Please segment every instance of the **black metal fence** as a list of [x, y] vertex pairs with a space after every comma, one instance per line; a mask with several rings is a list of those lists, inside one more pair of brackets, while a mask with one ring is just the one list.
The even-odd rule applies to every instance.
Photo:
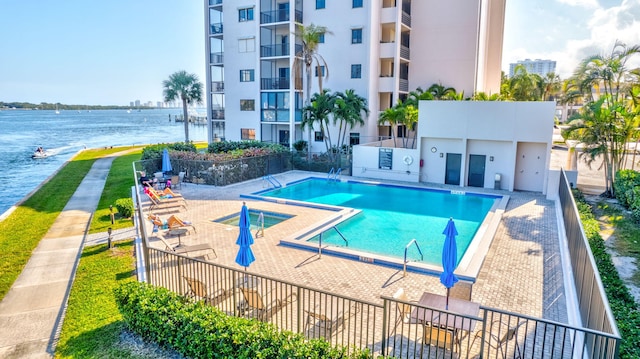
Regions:
[[[619, 332], [608, 302], [595, 261], [585, 234], [576, 204], [571, 191], [571, 187], [564, 171], [561, 171], [559, 190], [559, 195], [568, 245], [581, 318], [584, 326], [594, 330], [609, 333], [619, 338]], [[589, 349], [595, 351], [600, 351], [599, 343], [593, 342], [594, 347]], [[607, 348], [613, 351], [615, 348]]]

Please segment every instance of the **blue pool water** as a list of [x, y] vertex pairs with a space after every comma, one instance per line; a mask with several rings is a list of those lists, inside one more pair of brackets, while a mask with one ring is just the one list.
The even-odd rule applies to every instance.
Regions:
[[[444, 237], [442, 233], [450, 216], [454, 219], [459, 235], [457, 236], [458, 262], [462, 258], [480, 225], [499, 196], [472, 194], [452, 194], [448, 191], [358, 182], [337, 182], [324, 179], [312, 178], [277, 189], [259, 193], [261, 196], [280, 198], [360, 209], [362, 212], [336, 226], [348, 241], [348, 249], [377, 254], [403, 259], [405, 247], [412, 239], [416, 239], [424, 256], [422, 262], [435, 265], [440, 265]], [[345, 246], [343, 239], [333, 230], [328, 230], [322, 237], [323, 244], [330, 244], [336, 246]], [[408, 250], [408, 259], [420, 262], [420, 257], [414, 246]], [[319, 235], [309, 240], [317, 242]]]

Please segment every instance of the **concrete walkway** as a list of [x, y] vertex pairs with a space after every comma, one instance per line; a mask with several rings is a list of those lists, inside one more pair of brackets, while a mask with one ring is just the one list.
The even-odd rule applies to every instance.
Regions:
[[101, 158], [96, 161], [48, 232], [33, 252], [31, 257], [22, 272], [0, 304], [0, 358], [52, 358], [55, 350], [66, 308], [67, 301], [83, 246], [83, 242], [93, 213], [96, 209], [110, 169], [113, 159], [122, 153], [118, 153], [110, 157]]

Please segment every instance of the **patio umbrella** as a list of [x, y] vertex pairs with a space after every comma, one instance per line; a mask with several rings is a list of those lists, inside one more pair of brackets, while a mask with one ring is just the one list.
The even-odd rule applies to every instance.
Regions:
[[165, 148], [163, 151], [162, 158], [162, 171], [163, 173], [167, 173], [172, 171], [172, 168], [168, 152], [169, 151]]
[[250, 219], [248, 209], [245, 202], [243, 204], [240, 215], [239, 226], [239, 235], [235, 244], [239, 245], [239, 249], [235, 261], [238, 264], [245, 267], [245, 271], [250, 264], [256, 260], [250, 246], [255, 242], [254, 241], [250, 231]]
[[448, 310], [450, 289], [458, 280], [454, 273], [457, 266], [457, 250], [455, 237], [458, 235], [453, 219], [450, 218], [443, 232], [445, 235], [445, 240], [443, 248], [442, 257], [443, 272], [440, 277], [440, 282], [447, 288], [446, 303], [445, 309]]

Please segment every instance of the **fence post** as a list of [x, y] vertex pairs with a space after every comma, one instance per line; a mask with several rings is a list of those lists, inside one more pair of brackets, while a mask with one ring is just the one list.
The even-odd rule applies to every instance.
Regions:
[[383, 298], [383, 314], [382, 327], [381, 352], [383, 356], [387, 356], [387, 342], [388, 320], [388, 311], [389, 301], [385, 298]]

